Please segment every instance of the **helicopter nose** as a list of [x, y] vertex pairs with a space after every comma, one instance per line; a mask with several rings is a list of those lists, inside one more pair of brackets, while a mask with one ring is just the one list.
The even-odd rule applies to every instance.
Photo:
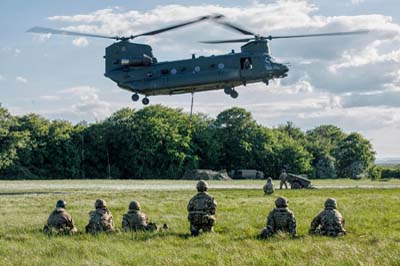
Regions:
[[287, 73], [289, 70], [288, 66], [287, 66], [283, 64], [282, 64], [281, 68], [283, 73]]

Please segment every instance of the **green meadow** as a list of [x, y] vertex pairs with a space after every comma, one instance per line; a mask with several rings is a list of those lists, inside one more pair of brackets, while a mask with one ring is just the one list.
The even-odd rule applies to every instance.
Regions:
[[[261, 189], [265, 181], [211, 181], [209, 192], [216, 198], [218, 205], [215, 233], [202, 235], [196, 238], [190, 237], [186, 208], [188, 201], [195, 192], [196, 181], [183, 181], [87, 180], [81, 181], [64, 180], [60, 181], [0, 181], [0, 265], [400, 265], [400, 181], [381, 182], [342, 180], [313, 182], [319, 188], [308, 190], [278, 190], [271, 196], [264, 196]], [[82, 232], [88, 221], [88, 214], [97, 198], [104, 198], [113, 214], [116, 227], [120, 230], [122, 217], [127, 210], [129, 202], [134, 199], [141, 203], [143, 211], [157, 224], [168, 223], [170, 230], [157, 233], [118, 233], [93, 236], [82, 233], [71, 236], [45, 236], [41, 230], [56, 201], [61, 198], [67, 201], [68, 209], [78, 227]], [[270, 240], [259, 240], [255, 237], [265, 225], [266, 216], [273, 207], [275, 198], [282, 195], [289, 199], [289, 207], [296, 215], [299, 238], [293, 239], [283, 233]], [[307, 235], [309, 224], [322, 208], [326, 197], [335, 197], [338, 202], [338, 208], [345, 218], [348, 235], [337, 239]]]

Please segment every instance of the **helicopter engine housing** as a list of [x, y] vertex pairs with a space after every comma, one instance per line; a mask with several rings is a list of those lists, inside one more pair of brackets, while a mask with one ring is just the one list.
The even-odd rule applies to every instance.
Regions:
[[121, 41], [111, 45], [106, 48], [106, 52], [104, 57], [106, 62], [105, 76], [112, 78], [113, 74], [116, 70], [121, 70], [121, 67], [131, 67], [149, 66], [158, 61], [153, 55], [151, 46], [143, 44], [138, 44], [127, 41]]

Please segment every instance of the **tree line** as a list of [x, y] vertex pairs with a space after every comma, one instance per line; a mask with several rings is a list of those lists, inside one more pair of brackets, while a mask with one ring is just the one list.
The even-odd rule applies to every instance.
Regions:
[[28, 179], [97, 178], [174, 179], [181, 178], [186, 170], [195, 168], [221, 170], [252, 169], [263, 171], [265, 175], [277, 178], [283, 168], [290, 172], [308, 175], [313, 178], [376, 177], [378, 172], [375, 166], [375, 153], [370, 142], [358, 133], [347, 133], [333, 125], [322, 125], [305, 132], [291, 122], [271, 128], [258, 124], [249, 112], [244, 109], [235, 107], [222, 112], [214, 119], [202, 114], [195, 114], [191, 117], [180, 109], [169, 108], [161, 105], [154, 105], [138, 110], [127, 108], [120, 109], [104, 120], [89, 124], [85, 122], [75, 124], [62, 120], [49, 120], [36, 114], [14, 116], [6, 109], [0, 105], [0, 179]]

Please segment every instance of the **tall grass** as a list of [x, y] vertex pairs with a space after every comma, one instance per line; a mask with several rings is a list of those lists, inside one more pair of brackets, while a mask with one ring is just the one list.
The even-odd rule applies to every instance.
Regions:
[[[188, 201], [195, 191], [191, 190], [168, 191], [146, 190], [105, 190], [55, 191], [47, 189], [41, 194], [31, 194], [24, 191], [9, 193], [0, 192], [0, 265], [400, 265], [400, 189], [326, 189], [287, 191], [276, 191], [273, 196], [263, 196], [262, 190], [242, 189], [214, 189], [210, 187], [210, 192], [218, 201], [216, 233], [203, 235], [197, 238], [190, 237], [186, 208]], [[130, 201], [134, 199], [140, 201], [143, 211], [157, 224], [168, 223], [170, 231], [155, 233], [121, 233], [92, 236], [84, 233], [72, 236], [60, 236], [48, 237], [40, 232], [56, 201], [61, 198], [68, 202], [68, 210], [73, 217], [79, 229], [83, 231], [88, 219], [88, 214], [97, 198], [105, 199], [114, 216], [115, 225], [120, 229], [122, 217]], [[258, 240], [256, 236], [264, 226], [267, 214], [273, 208], [275, 197], [282, 195], [289, 199], [289, 204], [297, 219], [299, 239], [292, 239], [283, 233], [270, 240]], [[336, 239], [306, 235], [312, 218], [323, 208], [323, 203], [327, 197], [335, 197], [338, 201], [338, 208], [346, 219], [347, 236]]]

